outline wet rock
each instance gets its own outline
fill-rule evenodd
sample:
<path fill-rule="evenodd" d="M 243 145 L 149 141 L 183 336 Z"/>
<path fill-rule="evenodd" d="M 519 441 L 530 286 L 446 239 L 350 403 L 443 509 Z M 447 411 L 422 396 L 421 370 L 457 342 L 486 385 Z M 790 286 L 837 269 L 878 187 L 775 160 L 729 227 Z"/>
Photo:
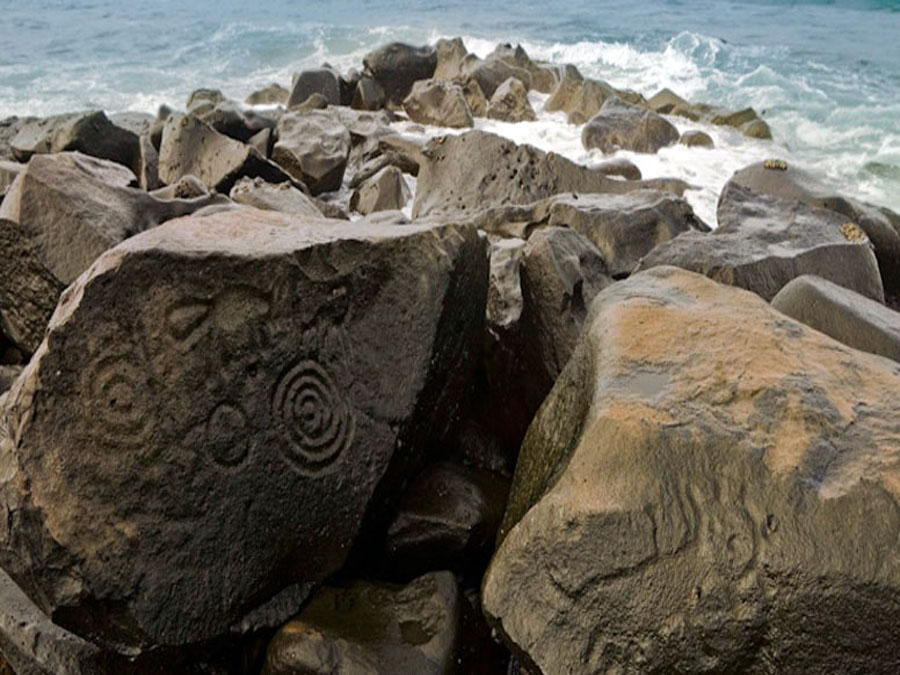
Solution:
<path fill-rule="evenodd" d="M 379 211 L 401 210 L 412 196 L 402 172 L 396 166 L 387 166 L 365 181 L 353 192 L 350 202 L 350 208 L 355 211 L 364 215 Z"/>
<path fill-rule="evenodd" d="M 552 93 L 556 86 L 557 82 L 553 69 L 538 64 L 533 61 L 522 46 L 518 43 L 514 48 L 510 43 L 499 44 L 487 59 L 498 59 L 510 65 L 527 71 L 531 77 L 530 87 L 543 93 Z"/>
<path fill-rule="evenodd" d="M 262 675 L 278 675 L 348 673 L 415 673 L 425 675 L 448 675 L 454 671 L 460 621 L 461 605 L 458 588 L 453 575 L 448 572 L 437 572 L 420 577 L 404 587 L 361 581 L 352 582 L 348 587 L 326 587 L 317 592 L 301 614 L 282 628 L 269 646 Z"/>
<path fill-rule="evenodd" d="M 535 121 L 537 117 L 528 99 L 528 93 L 521 81 L 515 78 L 509 78 L 497 88 L 489 103 L 487 114 L 488 118 L 509 122 Z"/>
<path fill-rule="evenodd" d="M 605 82 L 584 78 L 575 66 L 567 65 L 563 67 L 559 82 L 550 97 L 545 104 L 545 110 L 549 112 L 561 111 L 566 113 L 570 124 L 584 124 L 599 112 L 606 100 L 616 95 L 616 90 L 610 85 Z"/>
<path fill-rule="evenodd" d="M 4 255 L 0 257 L 0 316 L 4 332 L 13 343 L 30 353 L 37 349 L 61 291 L 87 269 L 100 254 L 127 238 L 177 216 L 185 215 L 225 197 L 163 200 L 127 186 L 134 183 L 134 174 L 117 164 L 75 153 L 34 156 L 10 189 L 0 208 L 0 238 Z"/>
<path fill-rule="evenodd" d="M 419 173 L 413 214 L 414 218 L 436 213 L 460 211 L 473 215 L 488 208 L 532 203 L 565 192 L 597 192 L 622 193 L 641 188 L 661 189 L 679 194 L 688 186 L 685 182 L 673 179 L 658 179 L 646 181 L 623 181 L 607 178 L 603 172 L 583 167 L 555 153 L 546 153 L 529 145 L 519 145 L 495 135 L 477 130 L 455 136 L 449 136 L 432 140 L 426 147 Z"/>
<path fill-rule="evenodd" d="M 742 110 L 733 112 L 724 112 L 714 115 L 710 118 L 710 122 L 717 125 L 730 126 L 739 130 L 746 135 L 756 138 L 763 139 L 772 139 L 771 131 L 765 121 L 761 119 L 753 108 L 747 108 Z"/>
<path fill-rule="evenodd" d="M 290 97 L 291 92 L 277 83 L 273 83 L 267 87 L 255 91 L 248 96 L 245 102 L 249 105 L 286 105 Z"/>
<path fill-rule="evenodd" d="M 5 526 L 0 531 L 0 565 L 58 624 L 114 652 L 134 655 L 163 647 L 180 648 L 217 637 L 280 623 L 293 613 L 314 585 L 341 567 L 365 517 L 387 517 L 400 485 L 414 475 L 448 433 L 466 390 L 483 321 L 487 274 L 484 244 L 472 225 L 381 227 L 304 220 L 243 207 L 196 218 L 182 218 L 134 237 L 100 258 L 65 294 L 49 327 L 47 338 L 9 394 L 0 432 L 0 452 L 7 462 L 0 484 Z"/>
<path fill-rule="evenodd" d="M 627 103 L 617 97 L 611 97 L 603 105 L 598 112 L 585 126 L 582 133 L 582 144 L 588 150 L 597 148 L 606 153 L 611 153 L 621 149 L 645 153 L 656 153 L 659 149 L 678 142 L 679 134 L 676 128 L 659 115 Z"/>
<path fill-rule="evenodd" d="M 35 154 L 57 153 L 67 151 L 77 151 L 97 158 L 110 160 L 134 170 L 136 158 L 139 154 L 139 139 L 137 134 L 115 124 L 101 110 L 56 116 L 34 121 L 21 126 L 11 142 L 13 153 L 19 161 L 26 161 Z"/>
<path fill-rule="evenodd" d="M 651 110 L 660 114 L 677 114 L 676 110 L 690 108 L 691 104 L 667 88 L 665 88 L 659 92 L 647 101 L 647 107 Z"/>
<path fill-rule="evenodd" d="M 900 507 L 900 418 L 895 393 L 900 385 L 900 367 L 885 359 L 853 350 L 784 316 L 753 295 L 675 268 L 658 268 L 610 286 L 597 297 L 575 353 L 529 430 L 519 459 L 499 544 L 483 584 L 483 606 L 490 622 L 529 672 L 728 672 L 851 671 L 889 673 L 900 667 L 895 641 L 900 612 Z"/>
<path fill-rule="evenodd" d="M 797 200 L 812 207 L 830 210 L 842 215 L 848 224 L 854 224 L 863 230 L 873 245 L 886 295 L 900 296 L 900 233 L 893 223 L 898 216 L 874 206 L 839 194 L 823 184 L 809 173 L 786 162 L 769 160 L 750 165 L 736 172 L 729 181 L 719 203 L 723 208 L 730 192 L 727 186 L 737 185 L 757 193 L 785 199 Z"/>
<path fill-rule="evenodd" d="M 463 89 L 458 85 L 434 79 L 417 81 L 413 86 L 409 95 L 404 99 L 403 106 L 407 114 L 412 121 L 422 124 L 455 128 L 471 128 L 474 123 Z"/>
<path fill-rule="evenodd" d="M 268 210 L 310 218 L 322 218 L 323 215 L 312 199 L 288 182 L 277 184 L 268 183 L 259 178 L 241 178 L 231 190 L 230 197 L 234 202 L 264 210 Z"/>
<path fill-rule="evenodd" d="M 508 482 L 495 473 L 466 467 L 452 462 L 443 461 L 429 466 L 411 484 L 396 516 L 388 529 L 384 567 L 393 579 L 411 578 L 429 571 L 451 569 L 479 580 L 491 554 L 505 504 Z"/>
<path fill-rule="evenodd" d="M 383 88 L 390 103 L 400 106 L 409 94 L 415 81 L 430 79 L 434 74 L 437 63 L 437 54 L 435 49 L 429 46 L 417 47 L 395 42 L 375 50 L 364 57 L 363 62 L 368 72 Z"/>
<path fill-rule="evenodd" d="M 641 180 L 642 174 L 639 168 L 630 160 L 623 157 L 607 160 L 593 167 L 597 170 L 608 176 L 619 176 L 627 180 Z"/>
<path fill-rule="evenodd" d="M 350 132 L 330 111 L 311 111 L 303 113 L 290 112 L 281 117 L 276 128 L 276 140 L 272 153 L 272 159 L 297 180 L 305 184 L 313 195 L 338 190 L 341 186 L 351 147 Z"/>
<path fill-rule="evenodd" d="M 212 110 L 198 116 L 199 118 L 220 133 L 246 144 L 255 135 L 264 129 L 272 129 L 276 123 L 277 119 L 256 112 L 252 110 L 245 110 L 235 103 L 228 101 L 217 104 Z"/>
<path fill-rule="evenodd" d="M 384 108 L 386 103 L 386 95 L 384 90 L 377 81 L 369 77 L 362 77 L 357 83 L 355 87 L 351 105 L 353 109 L 372 111 Z"/>
<path fill-rule="evenodd" d="M 714 144 L 713 139 L 705 132 L 697 130 L 690 130 L 683 133 L 679 140 L 680 144 L 690 147 L 714 148 Z"/>
<path fill-rule="evenodd" d="M 165 183 L 172 184 L 188 174 L 195 176 L 211 189 L 227 194 L 240 177 L 260 177 L 270 182 L 280 182 L 291 179 L 285 171 L 262 156 L 257 150 L 214 130 L 211 126 L 192 116 L 173 115 L 165 122 L 160 150 L 159 176 Z"/>
<path fill-rule="evenodd" d="M 750 290 L 770 301 L 786 283 L 803 274 L 815 274 L 883 303 L 884 294 L 877 263 L 868 238 L 858 227 L 843 227 L 846 219 L 835 212 L 814 208 L 795 200 L 780 199 L 752 192 L 736 185 L 730 185 L 723 191 L 718 212 L 719 227 L 711 233 L 687 232 L 658 246 L 645 257 L 640 266 L 644 269 L 660 265 L 674 265 L 707 275 L 719 282 Z"/>
<path fill-rule="evenodd" d="M 853 348 L 887 357 L 900 362 L 900 313 L 861 295 L 816 276 L 805 275 L 795 279 L 783 287 L 771 302 L 772 306 L 783 313 Z"/>
<path fill-rule="evenodd" d="M 305 102 L 312 94 L 319 94 L 325 98 L 329 105 L 341 105 L 341 87 L 339 74 L 330 68 L 320 68 L 301 72 L 295 78 L 292 90 L 287 105 L 291 108 Z"/>
<path fill-rule="evenodd" d="M 499 87 L 510 78 L 518 79 L 527 92 L 531 87 L 531 74 L 523 68 L 518 68 L 498 59 L 489 59 L 483 60 L 468 60 L 464 66 L 463 74 L 472 78 L 477 82 L 486 98 L 491 99 Z"/>
<path fill-rule="evenodd" d="M 620 195 L 606 194 L 560 195 L 551 206 L 548 222 L 551 226 L 569 227 L 587 237 L 599 251 L 613 277 L 619 278 L 630 274 L 642 257 L 662 243 L 690 230 L 709 231 L 708 226 L 698 219 L 687 201 L 671 194 L 653 190 L 639 190 Z"/>

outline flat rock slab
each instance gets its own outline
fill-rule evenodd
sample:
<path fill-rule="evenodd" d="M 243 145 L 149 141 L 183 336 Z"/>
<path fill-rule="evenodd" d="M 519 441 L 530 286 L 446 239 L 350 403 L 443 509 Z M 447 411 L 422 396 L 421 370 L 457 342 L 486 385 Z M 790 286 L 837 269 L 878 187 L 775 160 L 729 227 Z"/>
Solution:
<path fill-rule="evenodd" d="M 772 300 L 772 306 L 787 315 L 856 349 L 880 355 L 900 362 L 900 313 L 859 294 L 816 276 L 804 275 L 788 283 Z"/>
<path fill-rule="evenodd" d="M 898 672 L 900 613 L 900 364 L 850 348 L 781 314 L 754 295 L 669 266 L 648 271 L 612 285 L 598 295 L 575 353 L 530 427 L 521 450 L 498 548 L 483 583 L 483 606 L 491 623 L 531 673 L 611 672 Z"/>
<path fill-rule="evenodd" d="M 732 184 L 723 192 L 718 213 L 719 227 L 712 233 L 686 232 L 656 247 L 641 261 L 640 268 L 645 269 L 660 265 L 674 265 L 709 276 L 717 281 L 750 290 L 770 301 L 786 283 L 803 274 L 817 275 L 880 302 L 884 302 L 884 292 L 877 262 L 870 241 L 861 229 L 836 212 L 811 207 L 799 201 L 762 195 Z"/>
<path fill-rule="evenodd" d="M 483 327 L 488 276 L 485 244 L 472 225 L 385 227 L 298 219 L 242 206 L 206 216 L 180 219 L 130 239 L 100 258 L 63 296 L 39 351 L 10 391 L 0 421 L 0 453 L 4 468 L 0 482 L 0 564 L 58 625 L 122 654 L 159 646 L 178 647 L 287 619 L 312 586 L 341 567 L 367 512 L 374 517 L 446 433 L 466 389 Z"/>

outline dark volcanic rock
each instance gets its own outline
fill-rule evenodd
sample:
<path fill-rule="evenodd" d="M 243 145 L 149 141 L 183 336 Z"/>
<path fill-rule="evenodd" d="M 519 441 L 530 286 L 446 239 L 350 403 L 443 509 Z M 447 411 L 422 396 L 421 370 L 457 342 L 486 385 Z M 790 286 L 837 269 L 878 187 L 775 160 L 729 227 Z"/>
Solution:
<path fill-rule="evenodd" d="M 674 179 L 658 179 L 643 181 L 623 181 L 607 178 L 604 172 L 582 167 L 555 153 L 546 153 L 529 145 L 519 145 L 495 135 L 476 130 L 459 135 L 434 139 L 426 147 L 419 173 L 413 216 L 418 217 L 435 213 L 460 211 L 471 214 L 496 206 L 528 204 L 565 192 L 623 193 L 642 188 L 656 188 L 680 194 L 689 186 L 682 181 Z"/>
<path fill-rule="evenodd" d="M 529 673 L 658 672 L 896 672 L 900 665 L 896 647 L 900 614 L 900 410 L 895 393 L 900 387 L 900 366 L 888 360 L 853 350 L 782 315 L 754 295 L 676 268 L 658 268 L 615 284 L 598 295 L 574 355 L 529 429 L 518 462 L 499 544 L 483 583 L 483 606 L 491 623 Z"/>
<path fill-rule="evenodd" d="M 384 88 L 388 101 L 398 106 L 402 105 L 416 81 L 432 78 L 437 64 L 437 55 L 435 49 L 429 46 L 417 47 L 395 42 L 384 46 L 364 56 L 363 62 L 368 73 Z"/>
<path fill-rule="evenodd" d="M 276 139 L 271 158 L 297 180 L 305 184 L 313 195 L 338 190 L 341 186 L 351 147 L 351 136 L 348 130 L 332 111 L 289 112 L 282 116 L 276 127 Z"/>
<path fill-rule="evenodd" d="M 854 348 L 900 361 L 900 314 L 868 298 L 816 276 L 804 275 L 788 283 L 772 300 L 773 307 L 793 318 Z"/>
<path fill-rule="evenodd" d="M 30 353 L 38 347 L 61 290 L 74 281 L 102 253 L 127 238 L 170 219 L 228 199 L 221 197 L 164 200 L 127 186 L 135 181 L 131 172 L 117 164 L 75 153 L 34 156 L 11 188 L 0 209 L 0 239 L 4 253 L 0 258 L 0 315 L 4 332 L 17 345 Z"/>
<path fill-rule="evenodd" d="M 591 118 L 582 131 L 582 144 L 588 150 L 596 148 L 606 153 L 611 153 L 621 149 L 645 153 L 656 153 L 660 148 L 675 144 L 679 139 L 679 133 L 673 125 L 657 114 L 637 106 L 629 104 L 617 97 L 610 97 L 603 105 L 595 116 Z"/>
<path fill-rule="evenodd" d="M 652 250 L 640 264 L 644 269 L 660 265 L 674 265 L 707 275 L 717 281 L 751 290 L 770 301 L 786 283 L 803 274 L 815 274 L 883 303 L 884 294 L 877 263 L 869 240 L 857 226 L 847 227 L 843 216 L 832 211 L 814 208 L 795 200 L 779 199 L 751 192 L 736 185 L 730 185 L 723 191 L 718 212 L 719 227 L 712 233 L 686 232 Z"/>
<path fill-rule="evenodd" d="M 317 592 L 301 614 L 282 628 L 269 646 L 261 675 L 329 675 L 333 673 L 406 673 L 420 675 L 449 675 L 455 671 L 455 658 L 459 640 L 461 601 L 456 581 L 450 572 L 437 572 L 420 577 L 404 587 L 358 580 L 343 588 L 326 587 Z"/>
<path fill-rule="evenodd" d="M 117 652 L 133 654 L 159 646 L 178 647 L 287 619 L 315 584 L 341 567 L 365 517 L 386 517 L 401 483 L 418 471 L 431 448 L 440 446 L 459 410 L 483 324 L 487 277 L 485 245 L 472 225 L 377 227 L 298 219 L 241 206 L 203 217 L 179 219 L 134 237 L 102 256 L 64 295 L 39 350 L 10 392 L 0 422 L 0 452 L 6 467 L 0 480 L 0 565 L 61 626 Z"/>

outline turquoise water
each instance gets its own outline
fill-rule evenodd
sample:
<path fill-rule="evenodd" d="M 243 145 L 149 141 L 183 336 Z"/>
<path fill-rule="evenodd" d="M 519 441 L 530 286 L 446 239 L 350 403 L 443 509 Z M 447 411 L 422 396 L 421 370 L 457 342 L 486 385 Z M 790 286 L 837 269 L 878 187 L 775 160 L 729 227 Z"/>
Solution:
<path fill-rule="evenodd" d="M 47 114 L 86 108 L 153 111 L 161 103 L 182 105 L 189 91 L 200 86 L 216 86 L 237 99 L 275 80 L 287 85 L 293 71 L 326 61 L 343 68 L 359 65 L 362 54 L 378 44 L 396 39 L 420 43 L 461 34 L 472 51 L 487 52 L 496 41 L 521 41 L 534 57 L 573 62 L 588 74 L 651 94 L 666 85 L 688 98 L 736 108 L 751 104 L 764 114 L 777 136 L 772 151 L 787 154 L 846 191 L 900 210 L 900 2 L 865 0 L 825 2 L 762 2 L 665 0 L 570 2 L 556 6 L 527 0 L 509 4 L 468 0 L 373 2 L 287 2 L 135 0 L 0 0 L 0 115 Z"/>

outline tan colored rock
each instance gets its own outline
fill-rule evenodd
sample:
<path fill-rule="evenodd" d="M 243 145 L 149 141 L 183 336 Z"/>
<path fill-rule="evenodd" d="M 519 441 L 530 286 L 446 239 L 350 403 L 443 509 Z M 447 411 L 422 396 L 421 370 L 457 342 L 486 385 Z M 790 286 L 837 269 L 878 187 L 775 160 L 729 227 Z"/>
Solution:
<path fill-rule="evenodd" d="M 582 130 L 582 144 L 587 149 L 599 149 L 605 153 L 611 153 L 621 149 L 644 153 L 653 153 L 678 141 L 679 133 L 673 125 L 657 114 L 626 102 L 614 95 L 606 100 L 597 114 L 592 117 Z"/>
<path fill-rule="evenodd" d="M 690 147 L 714 148 L 714 141 L 707 133 L 697 130 L 684 131 L 679 140 L 680 144 Z"/>
<path fill-rule="evenodd" d="M 455 128 L 470 128 L 475 124 L 463 90 L 459 85 L 434 79 L 417 81 L 403 103 L 404 110 L 412 121 L 422 124 Z"/>
<path fill-rule="evenodd" d="M 364 215 L 368 215 L 380 211 L 395 211 L 403 209 L 412 195 L 401 170 L 394 166 L 387 166 L 361 184 L 353 193 L 350 200 L 350 208 L 355 211 Z"/>
<path fill-rule="evenodd" d="M 245 102 L 249 105 L 283 105 L 287 103 L 290 97 L 290 91 L 276 83 L 274 83 L 264 88 L 253 92 L 247 97 Z"/>
<path fill-rule="evenodd" d="M 324 217 L 311 198 L 306 195 L 289 182 L 277 184 L 268 183 L 259 178 L 241 178 L 232 189 L 229 196 L 234 202 L 264 210 L 270 210 L 307 218 L 320 218 Z"/>
<path fill-rule="evenodd" d="M 900 411 L 894 392 L 900 388 L 900 366 L 886 359 L 855 351 L 780 314 L 754 295 L 675 268 L 659 268 L 610 286 L 597 297 L 577 350 L 529 429 L 520 455 L 499 546 L 483 583 L 483 607 L 495 629 L 529 671 L 551 674 L 593 672 L 895 672 L 900 666 L 896 643 L 900 609 Z"/>
<path fill-rule="evenodd" d="M 490 101 L 487 112 L 487 116 L 492 119 L 508 122 L 536 121 L 536 115 L 528 99 L 528 93 L 521 81 L 511 77 L 498 87 Z"/>

